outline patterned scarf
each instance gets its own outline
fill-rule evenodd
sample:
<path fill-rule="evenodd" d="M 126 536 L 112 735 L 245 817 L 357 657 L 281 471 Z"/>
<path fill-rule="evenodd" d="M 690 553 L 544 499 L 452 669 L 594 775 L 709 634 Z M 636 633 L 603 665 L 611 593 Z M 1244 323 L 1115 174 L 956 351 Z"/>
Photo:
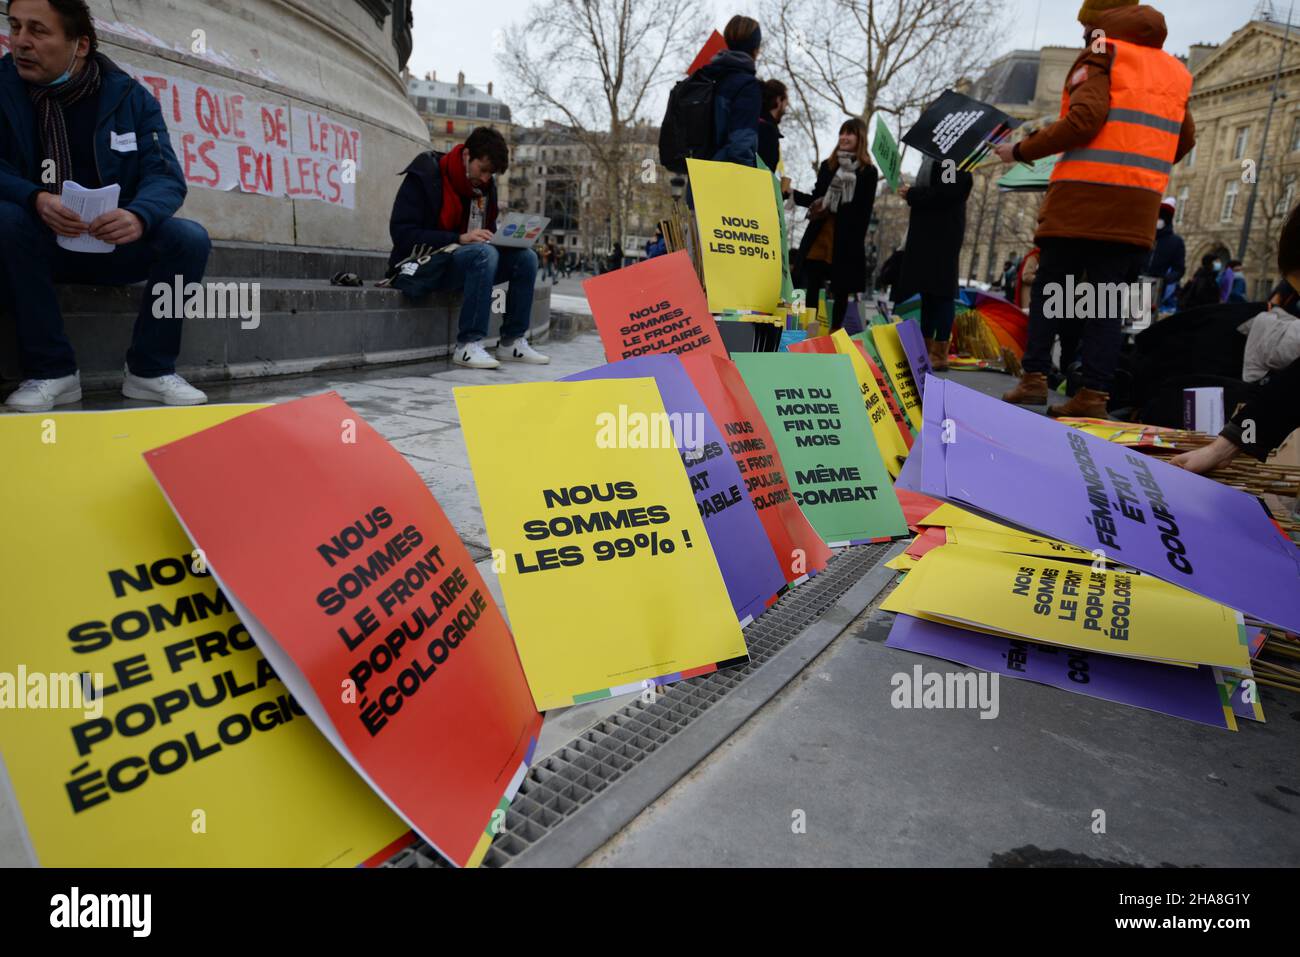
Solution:
<path fill-rule="evenodd" d="M 826 193 L 825 202 L 826 208 L 832 212 L 837 211 L 841 202 L 848 204 L 853 202 L 855 194 L 856 182 L 856 172 L 859 166 L 857 159 L 854 155 L 840 150 L 837 156 L 838 168 Z"/>
<path fill-rule="evenodd" d="M 42 188 L 51 193 L 61 194 L 63 181 L 72 179 L 72 158 L 63 109 L 99 92 L 101 81 L 101 68 L 96 58 L 88 58 L 81 70 L 63 84 L 53 87 L 27 86 L 37 114 L 37 121 L 45 159 L 54 161 L 56 176 L 54 183 L 42 182 Z"/>

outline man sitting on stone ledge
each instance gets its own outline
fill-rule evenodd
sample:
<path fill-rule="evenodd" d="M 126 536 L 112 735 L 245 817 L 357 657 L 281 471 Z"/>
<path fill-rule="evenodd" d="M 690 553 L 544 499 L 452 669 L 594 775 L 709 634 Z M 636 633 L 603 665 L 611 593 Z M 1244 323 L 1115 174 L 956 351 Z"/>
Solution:
<path fill-rule="evenodd" d="M 533 349 L 525 337 L 529 326 L 539 259 L 533 249 L 491 246 L 498 211 L 495 175 L 508 169 L 508 147 L 500 132 L 481 126 L 472 131 L 467 141 L 444 154 L 430 151 L 421 154 L 403 171 L 404 179 L 395 199 L 389 228 L 394 245 L 389 264 L 394 286 L 415 299 L 438 289 L 464 291 L 453 363 L 472 368 L 498 368 L 500 360 L 544 364 L 551 360 Z M 490 356 L 481 344 L 488 332 L 494 283 L 509 282 L 496 357 Z M 413 252 L 427 249 L 432 258 L 422 265 L 411 259 Z"/>
<path fill-rule="evenodd" d="M 75 354 L 65 334 L 55 282 L 119 285 L 148 280 L 125 363 L 122 392 L 125 397 L 174 405 L 198 405 L 207 397 L 174 372 L 181 339 L 180 318 L 156 319 L 150 294 L 156 283 L 201 282 L 210 249 L 209 236 L 200 224 L 173 217 L 188 191 L 156 100 L 144 87 L 98 52 L 95 28 L 85 0 L 11 0 L 8 11 L 12 52 L 0 61 L 0 303 L 16 322 L 24 381 L 5 403 L 16 411 L 44 411 L 82 399 Z M 87 223 L 60 201 L 65 180 L 90 189 L 119 184 L 119 206 Z M 116 247 L 108 253 L 72 252 L 57 245 L 56 238 L 88 235 Z"/>

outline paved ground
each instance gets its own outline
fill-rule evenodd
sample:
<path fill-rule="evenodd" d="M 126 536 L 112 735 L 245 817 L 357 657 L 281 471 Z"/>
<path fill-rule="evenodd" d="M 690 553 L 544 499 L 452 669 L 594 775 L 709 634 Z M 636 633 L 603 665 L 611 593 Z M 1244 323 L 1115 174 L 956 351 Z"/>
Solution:
<path fill-rule="evenodd" d="M 1057 863 L 1087 865 L 1101 859 L 1149 866 L 1296 866 L 1300 861 L 1296 824 L 1300 809 L 1300 699 L 1264 689 L 1265 726 L 1248 723 L 1236 734 L 1024 682 L 1001 680 L 999 717 L 987 721 L 971 710 L 895 710 L 890 703 L 892 676 L 921 664 L 928 673 L 969 670 L 883 646 L 893 615 L 873 610 L 860 618 L 746 725 L 587 862 L 596 866 L 988 866 L 1008 855 L 1019 864 L 1041 861 L 1048 850 Z M 1092 833 L 1096 810 L 1105 812 L 1105 834 Z M 799 817 L 807 830 L 794 832 Z"/>

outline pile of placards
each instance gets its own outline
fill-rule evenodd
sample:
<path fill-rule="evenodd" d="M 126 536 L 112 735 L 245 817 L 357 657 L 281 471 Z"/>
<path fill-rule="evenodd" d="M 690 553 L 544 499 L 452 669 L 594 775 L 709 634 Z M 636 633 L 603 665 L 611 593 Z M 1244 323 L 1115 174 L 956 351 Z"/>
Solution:
<path fill-rule="evenodd" d="M 1000 673 L 1235 730 L 1237 718 L 1264 720 L 1252 660 L 1264 644 L 1266 627 L 1295 632 L 1300 626 L 1300 551 L 1283 536 L 1254 498 L 1107 440 L 1117 432 L 1106 422 L 1075 430 L 938 378 L 927 383 L 923 428 L 898 485 L 945 504 L 915 522 L 917 537 L 893 565 L 907 574 L 883 607 L 899 614 L 888 644 Z M 1131 444 L 1151 434 L 1138 429 Z"/>

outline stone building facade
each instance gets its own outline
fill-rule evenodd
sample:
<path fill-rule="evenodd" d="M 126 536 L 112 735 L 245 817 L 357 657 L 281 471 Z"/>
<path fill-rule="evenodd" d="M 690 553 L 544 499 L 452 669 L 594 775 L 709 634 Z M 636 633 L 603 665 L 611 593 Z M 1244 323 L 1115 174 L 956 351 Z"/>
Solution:
<path fill-rule="evenodd" d="M 1257 20 L 1246 23 L 1221 45 L 1193 45 L 1188 62 L 1195 81 L 1189 107 L 1197 127 L 1197 148 L 1175 168 L 1170 189 L 1180 203 L 1175 222 L 1186 243 L 1189 275 L 1207 253 L 1229 259 L 1239 257 L 1246 210 L 1253 192 L 1255 199 L 1251 228 L 1242 258 L 1250 298 L 1264 299 L 1277 279 L 1276 237 L 1283 221 L 1300 196 L 1300 26 L 1293 26 L 1288 33 L 1284 24 Z M 1280 63 L 1279 93 L 1264 141 L 1265 124 Z"/>

